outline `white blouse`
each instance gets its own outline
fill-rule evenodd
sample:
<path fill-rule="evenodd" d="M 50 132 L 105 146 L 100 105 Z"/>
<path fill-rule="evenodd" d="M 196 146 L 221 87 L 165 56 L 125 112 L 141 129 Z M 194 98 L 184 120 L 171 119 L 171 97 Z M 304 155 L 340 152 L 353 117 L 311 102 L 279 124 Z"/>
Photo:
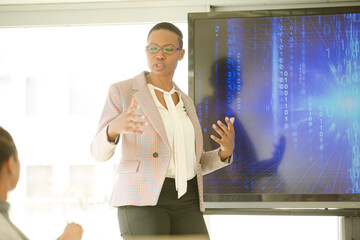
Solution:
<path fill-rule="evenodd" d="M 196 174 L 196 165 L 195 142 L 195 133 L 194 128 L 190 119 L 186 112 L 183 102 L 181 98 L 181 92 L 176 90 L 175 91 L 179 97 L 179 103 L 175 107 L 178 115 L 180 119 L 184 133 L 185 139 L 184 143 L 185 147 L 185 159 L 181 159 L 182 161 L 186 161 L 186 170 L 187 180 L 192 179 Z M 175 178 L 175 171 L 176 173 L 174 158 L 174 128 L 169 111 L 160 103 L 155 93 L 155 87 L 151 84 L 147 84 L 149 90 L 158 109 L 162 119 L 166 132 L 169 143 L 171 147 L 171 153 L 172 151 L 169 167 L 166 174 L 166 177 Z"/>

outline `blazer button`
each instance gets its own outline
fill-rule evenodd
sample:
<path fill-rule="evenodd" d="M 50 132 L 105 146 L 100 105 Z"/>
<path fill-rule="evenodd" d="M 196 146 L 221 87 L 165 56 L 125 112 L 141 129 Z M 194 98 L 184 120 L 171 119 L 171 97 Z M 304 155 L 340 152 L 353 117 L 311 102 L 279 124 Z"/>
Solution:
<path fill-rule="evenodd" d="M 153 155 L 154 158 L 157 158 L 158 157 L 158 153 L 156 152 L 154 152 Z"/>

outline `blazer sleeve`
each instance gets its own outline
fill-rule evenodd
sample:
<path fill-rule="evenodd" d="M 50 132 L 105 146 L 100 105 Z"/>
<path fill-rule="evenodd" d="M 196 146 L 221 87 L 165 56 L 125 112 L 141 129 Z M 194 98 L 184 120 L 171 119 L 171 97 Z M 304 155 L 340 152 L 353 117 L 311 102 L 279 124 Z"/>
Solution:
<path fill-rule="evenodd" d="M 205 152 L 204 150 L 200 159 L 201 168 L 204 175 L 212 172 L 229 165 L 233 162 L 233 154 L 229 157 L 226 159 L 222 161 L 220 155 L 220 148 L 214 150 Z"/>
<path fill-rule="evenodd" d="M 98 161 L 106 161 L 112 157 L 114 153 L 116 148 L 116 144 L 112 142 L 109 142 L 107 134 L 107 130 L 109 123 L 120 115 L 123 111 L 121 93 L 116 84 L 112 84 L 109 89 L 108 94 L 103 111 L 101 116 L 97 133 L 94 138 L 91 144 L 91 152 L 93 157 Z"/>

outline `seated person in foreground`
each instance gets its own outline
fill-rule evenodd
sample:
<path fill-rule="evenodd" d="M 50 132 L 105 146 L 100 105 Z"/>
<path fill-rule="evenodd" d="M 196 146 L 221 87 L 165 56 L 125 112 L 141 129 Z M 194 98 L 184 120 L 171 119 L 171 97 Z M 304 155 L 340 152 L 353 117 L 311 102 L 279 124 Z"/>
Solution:
<path fill-rule="evenodd" d="M 18 157 L 17 149 L 12 137 L 5 129 L 0 126 L 0 240 L 29 240 L 11 221 L 9 217 L 8 211 L 10 206 L 7 200 L 7 195 L 9 191 L 13 190 L 16 186 L 19 179 L 20 171 L 20 163 Z M 82 227 L 78 224 L 74 223 L 69 223 L 65 228 L 63 234 L 56 240 L 80 240 L 82 237 L 83 231 Z"/>

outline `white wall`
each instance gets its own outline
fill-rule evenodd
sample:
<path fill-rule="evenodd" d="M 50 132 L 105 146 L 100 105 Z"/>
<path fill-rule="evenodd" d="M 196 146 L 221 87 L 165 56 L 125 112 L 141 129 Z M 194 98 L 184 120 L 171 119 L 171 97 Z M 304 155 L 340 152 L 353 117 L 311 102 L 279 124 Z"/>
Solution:
<path fill-rule="evenodd" d="M 222 11 L 247 10 L 272 9 L 301 8 L 311 8 L 333 6 L 360 6 L 360 0 L 163 0 L 141 1 L 128 0 L 112 1 L 97 0 L 96 2 L 91 0 L 51 0 L 0 0 L 0 27 L 52 26 L 88 25 L 131 23 L 152 23 L 161 21 L 186 22 L 188 12 Z"/>

